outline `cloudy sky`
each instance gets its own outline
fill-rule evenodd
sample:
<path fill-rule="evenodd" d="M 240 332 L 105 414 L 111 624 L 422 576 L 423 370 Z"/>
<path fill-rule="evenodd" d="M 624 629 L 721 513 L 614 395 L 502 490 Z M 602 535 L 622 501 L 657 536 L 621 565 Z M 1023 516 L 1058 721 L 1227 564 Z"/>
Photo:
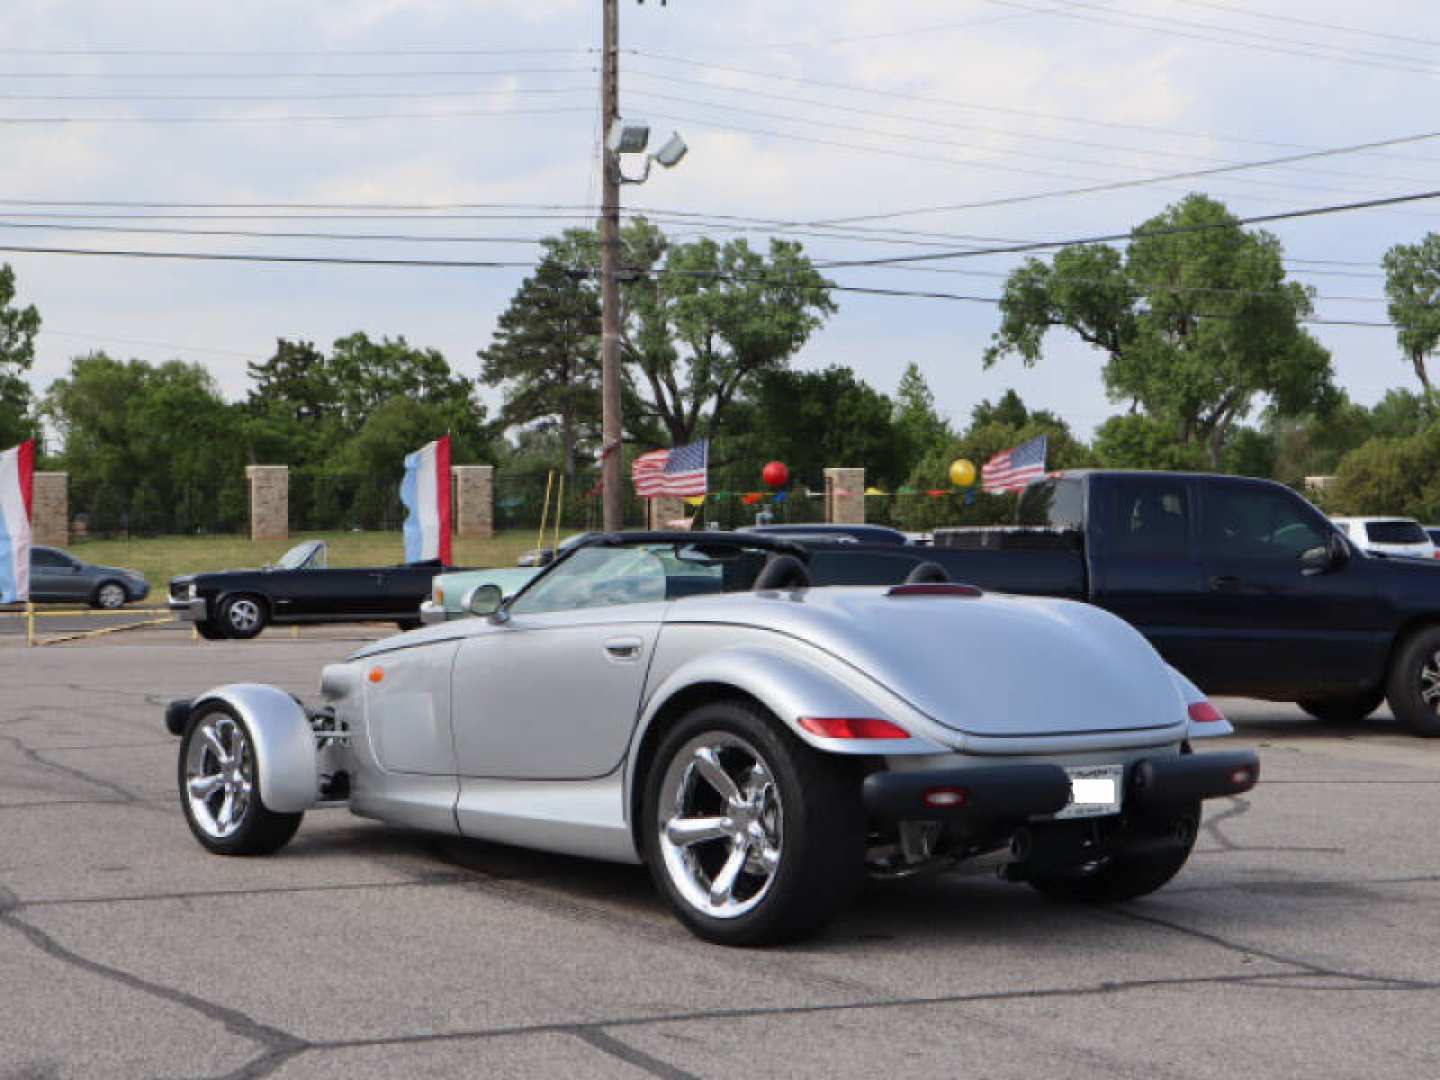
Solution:
<path fill-rule="evenodd" d="M 82 351 L 205 362 L 229 397 L 245 392 L 245 360 L 265 357 L 278 336 L 328 343 L 357 329 L 436 347 L 469 375 L 524 267 L 442 269 L 99 258 L 12 250 L 25 247 L 527 263 L 539 237 L 584 220 L 595 200 L 600 0 L 254 0 L 227 5 L 180 0 L 8 0 L 0 9 L 0 116 L 6 165 L 0 172 L 0 245 L 44 322 L 33 383 L 41 391 Z M 622 111 L 683 132 L 692 152 L 679 168 L 625 191 L 627 207 L 651 209 L 674 235 L 767 236 L 767 223 L 790 223 L 817 260 L 881 257 L 1124 231 L 1192 189 L 1210 192 L 1244 217 L 1440 188 L 1440 137 L 1297 163 L 1076 193 L 1082 189 L 1423 134 L 1435 128 L 1440 22 L 1432 0 L 931 0 L 648 0 L 622 0 Z M 975 402 L 1012 386 L 1086 434 L 1111 411 L 1098 382 L 1099 357 L 1057 332 L 1035 371 L 1010 362 L 984 372 L 979 359 L 998 318 L 992 303 L 840 294 L 840 310 L 798 358 L 806 368 L 845 362 L 886 393 L 911 359 L 921 364 L 945 413 L 961 421 Z M 1435 229 L 1440 200 L 1276 223 L 1294 276 L 1318 289 L 1317 317 L 1334 322 L 1385 322 L 1379 259 L 1387 247 Z M 993 298 L 1020 256 L 994 255 L 911 267 L 834 269 L 844 284 Z M 1316 325 L 1346 389 L 1363 403 L 1412 380 L 1387 327 Z"/>

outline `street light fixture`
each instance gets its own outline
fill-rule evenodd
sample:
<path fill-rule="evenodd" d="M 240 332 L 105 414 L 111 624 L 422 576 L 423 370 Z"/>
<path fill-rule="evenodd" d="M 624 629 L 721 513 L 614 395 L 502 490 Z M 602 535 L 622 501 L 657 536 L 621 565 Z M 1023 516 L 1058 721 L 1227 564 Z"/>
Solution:
<path fill-rule="evenodd" d="M 688 146 L 678 132 L 673 132 L 669 139 L 655 153 L 647 153 L 651 125 L 642 121 L 628 121 L 617 118 L 607 133 L 606 146 L 616 157 L 616 171 L 619 184 L 643 183 L 647 180 L 653 163 L 658 163 L 666 169 L 675 167 L 685 156 L 688 151 Z M 621 167 L 622 156 L 643 156 L 643 169 L 639 176 L 626 175 Z"/>

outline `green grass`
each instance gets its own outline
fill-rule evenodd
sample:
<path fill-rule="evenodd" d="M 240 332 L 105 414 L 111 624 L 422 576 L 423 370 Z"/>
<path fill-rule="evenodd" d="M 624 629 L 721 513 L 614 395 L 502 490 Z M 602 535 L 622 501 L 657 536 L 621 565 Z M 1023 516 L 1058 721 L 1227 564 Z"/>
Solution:
<path fill-rule="evenodd" d="M 198 572 L 259 567 L 273 562 L 294 544 L 311 539 L 324 539 L 328 547 L 329 566 L 390 566 L 403 561 L 403 540 L 400 532 L 309 532 L 293 534 L 288 541 L 252 541 L 242 536 L 180 536 L 76 541 L 67 550 L 79 558 L 92 563 L 138 570 L 146 576 L 152 591 L 146 603 L 164 600 L 169 580 L 176 575 Z M 518 554 L 535 546 L 536 530 L 500 532 L 491 539 L 455 538 L 453 556 L 456 566 L 486 567 L 513 566 Z"/>

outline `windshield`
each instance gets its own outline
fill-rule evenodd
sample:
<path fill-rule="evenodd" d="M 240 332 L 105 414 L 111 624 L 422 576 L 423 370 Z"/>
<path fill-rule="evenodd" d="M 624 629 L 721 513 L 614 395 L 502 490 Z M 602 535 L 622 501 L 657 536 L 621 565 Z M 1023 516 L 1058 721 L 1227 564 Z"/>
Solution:
<path fill-rule="evenodd" d="M 1429 538 L 1418 522 L 1401 520 L 1370 522 L 1365 525 L 1368 540 L 1373 543 L 1396 544 L 1423 544 L 1429 542 Z"/>
<path fill-rule="evenodd" d="M 286 570 L 311 569 L 323 569 L 325 565 L 325 544 L 321 541 L 307 541 L 291 548 L 276 562 L 276 568 Z"/>
<path fill-rule="evenodd" d="M 580 548 L 518 596 L 512 608 L 516 614 L 534 614 L 615 605 L 658 602 L 693 595 L 749 590 L 766 558 L 766 551 L 734 547 L 704 547 L 694 544 L 659 543 L 628 546 L 603 546 Z"/>

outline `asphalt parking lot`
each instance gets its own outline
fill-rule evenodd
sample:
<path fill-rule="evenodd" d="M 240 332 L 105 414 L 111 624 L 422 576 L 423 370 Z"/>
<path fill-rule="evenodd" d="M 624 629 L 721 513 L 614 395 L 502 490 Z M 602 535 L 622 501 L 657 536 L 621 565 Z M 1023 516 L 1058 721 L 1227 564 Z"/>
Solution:
<path fill-rule="evenodd" d="M 730 951 L 693 940 L 663 908 L 643 871 L 393 830 L 334 810 L 311 813 L 293 844 L 269 860 L 222 859 L 203 853 L 186 828 L 175 798 L 175 742 L 161 725 L 162 703 L 220 682 L 261 680 L 312 693 L 320 666 L 349 648 L 343 635 L 194 644 L 174 634 L 140 632 L 73 646 L 0 651 L 0 1079 L 73 1077 L 805 1076 L 1140 1077 L 1431 1077 L 1440 1075 L 1440 831 L 1440 745 L 1402 735 L 1385 714 L 1355 728 L 1324 727 L 1289 707 L 1234 700 L 1221 702 L 1241 732 L 1233 742 L 1260 747 L 1265 781 L 1247 797 L 1211 804 L 1198 849 L 1184 873 L 1161 893 L 1118 909 L 1074 909 L 993 879 L 950 876 L 877 891 L 817 941 L 770 951 Z"/>

